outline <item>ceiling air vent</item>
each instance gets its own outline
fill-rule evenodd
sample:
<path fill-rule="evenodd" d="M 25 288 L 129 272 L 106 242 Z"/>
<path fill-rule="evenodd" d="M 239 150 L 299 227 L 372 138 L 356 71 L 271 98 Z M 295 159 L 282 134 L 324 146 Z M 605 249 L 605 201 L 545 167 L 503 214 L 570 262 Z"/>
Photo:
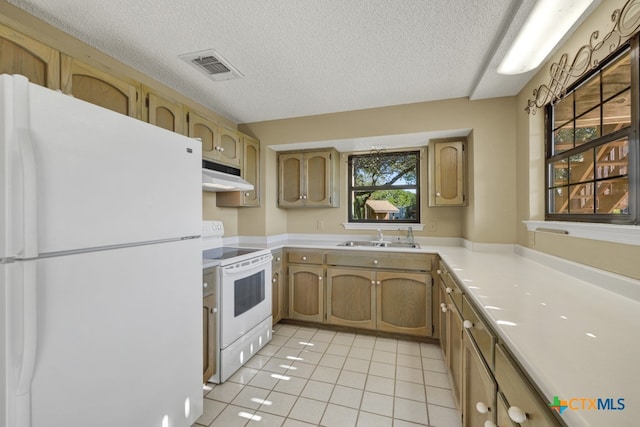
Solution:
<path fill-rule="evenodd" d="M 179 57 L 210 77 L 212 80 L 219 81 L 242 78 L 244 76 L 234 67 L 214 50 L 212 49 L 203 51 L 180 55 Z"/>

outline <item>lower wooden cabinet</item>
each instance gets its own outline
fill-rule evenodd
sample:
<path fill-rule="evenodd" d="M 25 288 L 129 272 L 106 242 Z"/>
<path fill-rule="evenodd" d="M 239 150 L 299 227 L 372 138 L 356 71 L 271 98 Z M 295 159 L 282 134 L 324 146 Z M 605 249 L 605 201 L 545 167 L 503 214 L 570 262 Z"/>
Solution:
<path fill-rule="evenodd" d="M 422 336 L 430 336 L 432 332 L 431 304 L 432 284 L 431 276 L 426 273 L 411 273 L 395 271 L 377 271 L 376 276 L 377 298 L 377 329 L 383 331 Z"/>
<path fill-rule="evenodd" d="M 508 417 L 513 421 L 516 414 L 520 414 L 524 419 L 519 423 L 527 426 L 538 427 L 559 427 L 562 425 L 554 416 L 552 410 L 548 407 L 548 403 L 544 402 L 529 383 L 525 376 L 501 344 L 495 347 L 495 376 L 500 391 L 504 397 L 507 404 Z"/>
<path fill-rule="evenodd" d="M 289 318 L 314 322 L 324 322 L 324 270 L 322 266 L 308 265 L 289 265 L 288 279 L 289 283 Z"/>
<path fill-rule="evenodd" d="M 211 377 L 216 374 L 216 368 L 217 364 L 216 355 L 217 338 L 216 329 L 216 295 L 212 292 L 207 292 L 203 298 L 203 383 L 206 384 Z M 210 277 L 215 273 L 210 273 L 204 275 L 204 283 L 214 284 L 214 277 Z"/>
<path fill-rule="evenodd" d="M 282 250 L 276 250 L 272 252 L 273 259 L 272 264 L 272 312 L 273 324 L 275 324 L 285 317 L 285 298 L 284 281 L 282 278 Z"/>
<path fill-rule="evenodd" d="M 449 353 L 448 366 L 452 381 L 452 389 L 454 397 L 458 407 L 461 408 L 462 395 L 463 361 L 462 322 L 462 318 L 456 307 L 450 301 L 448 310 L 449 316 L 448 318 L 449 322 L 448 332 Z"/>
<path fill-rule="evenodd" d="M 374 272 L 349 268 L 335 268 L 329 267 L 327 271 L 327 323 L 368 329 L 376 329 L 376 282 L 374 278 Z"/>
<path fill-rule="evenodd" d="M 463 358 L 463 399 L 464 405 L 463 412 L 463 426 L 467 427 L 484 426 L 487 421 L 494 423 L 496 422 L 496 401 L 497 385 L 483 358 L 468 332 L 464 330 L 463 335 L 463 347 L 464 351 Z"/>

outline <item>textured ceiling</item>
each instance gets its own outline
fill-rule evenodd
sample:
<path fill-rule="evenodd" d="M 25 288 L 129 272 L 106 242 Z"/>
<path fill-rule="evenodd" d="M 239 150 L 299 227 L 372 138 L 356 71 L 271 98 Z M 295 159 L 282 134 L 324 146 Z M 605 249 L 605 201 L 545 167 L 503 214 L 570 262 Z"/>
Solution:
<path fill-rule="evenodd" d="M 197 101 L 235 122 L 243 123 L 461 97 L 484 98 L 515 95 L 532 75 L 500 76 L 494 70 L 532 5 L 534 0 L 184 0 L 8 0 L 13 4 Z M 215 82 L 179 58 L 182 54 L 214 48 L 244 75 L 244 79 Z"/>

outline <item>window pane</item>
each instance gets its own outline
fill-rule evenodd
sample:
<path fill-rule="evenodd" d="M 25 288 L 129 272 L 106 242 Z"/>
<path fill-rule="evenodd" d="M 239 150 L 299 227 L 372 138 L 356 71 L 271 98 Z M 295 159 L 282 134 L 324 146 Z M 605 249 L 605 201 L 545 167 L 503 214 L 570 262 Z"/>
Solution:
<path fill-rule="evenodd" d="M 551 163 L 551 167 L 553 183 L 552 186 L 558 186 L 567 184 L 569 175 L 568 161 L 567 159 L 564 159 Z"/>
<path fill-rule="evenodd" d="M 553 128 L 556 129 L 569 121 L 573 120 L 574 116 L 573 107 L 573 93 L 564 98 L 555 105 L 554 106 L 554 123 Z"/>
<path fill-rule="evenodd" d="M 599 179 L 617 176 L 626 175 L 628 174 L 628 166 L 629 144 L 628 139 L 617 140 L 601 146 L 596 149 L 598 154 L 596 165 L 596 177 Z"/>
<path fill-rule="evenodd" d="M 417 220 L 417 199 L 415 190 L 377 190 L 375 191 L 354 191 L 352 196 L 353 204 L 353 220 Z"/>
<path fill-rule="evenodd" d="M 608 134 L 630 125 L 631 121 L 631 91 L 627 90 L 604 104 L 603 114 L 604 134 Z"/>
<path fill-rule="evenodd" d="M 602 74 L 603 96 L 603 100 L 606 100 L 622 91 L 623 90 L 630 87 L 631 83 L 631 76 L 630 53 L 628 52 L 606 68 Z"/>
<path fill-rule="evenodd" d="M 601 136 L 601 129 L 600 108 L 598 107 L 582 116 L 576 120 L 575 141 L 575 145 L 578 146 Z"/>
<path fill-rule="evenodd" d="M 628 180 L 626 177 L 597 182 L 597 213 L 614 214 L 624 214 L 628 213 Z"/>
<path fill-rule="evenodd" d="M 568 213 L 568 187 L 560 187 L 549 190 L 549 213 Z"/>
<path fill-rule="evenodd" d="M 573 144 L 574 134 L 573 126 L 574 122 L 573 121 L 560 128 L 555 131 L 553 137 L 554 139 L 553 154 L 558 154 L 573 148 Z"/>
<path fill-rule="evenodd" d="M 578 116 L 598 105 L 600 105 L 600 80 L 598 74 L 596 76 L 577 89 L 574 94 L 575 98 L 575 114 Z"/>
<path fill-rule="evenodd" d="M 353 187 L 372 186 L 397 185 L 416 185 L 416 173 L 417 155 L 413 153 L 400 153 L 389 155 L 372 155 L 358 156 L 353 158 Z"/>
<path fill-rule="evenodd" d="M 569 179 L 570 183 L 576 183 L 593 180 L 594 173 L 593 150 L 587 150 L 587 151 L 574 155 L 569 158 Z"/>
<path fill-rule="evenodd" d="M 569 212 L 573 214 L 594 214 L 594 187 L 593 183 L 586 183 L 569 187 L 570 195 L 569 208 Z"/>

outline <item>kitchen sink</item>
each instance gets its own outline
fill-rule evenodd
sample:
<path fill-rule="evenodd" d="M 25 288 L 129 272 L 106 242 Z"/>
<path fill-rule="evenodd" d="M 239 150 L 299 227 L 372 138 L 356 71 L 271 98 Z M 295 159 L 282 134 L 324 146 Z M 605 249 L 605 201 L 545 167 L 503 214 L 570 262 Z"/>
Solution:
<path fill-rule="evenodd" d="M 338 246 L 357 247 L 366 247 L 389 248 L 409 248 L 420 249 L 420 245 L 416 243 L 387 241 L 377 241 L 373 240 L 371 241 L 346 241 L 338 244 Z"/>

